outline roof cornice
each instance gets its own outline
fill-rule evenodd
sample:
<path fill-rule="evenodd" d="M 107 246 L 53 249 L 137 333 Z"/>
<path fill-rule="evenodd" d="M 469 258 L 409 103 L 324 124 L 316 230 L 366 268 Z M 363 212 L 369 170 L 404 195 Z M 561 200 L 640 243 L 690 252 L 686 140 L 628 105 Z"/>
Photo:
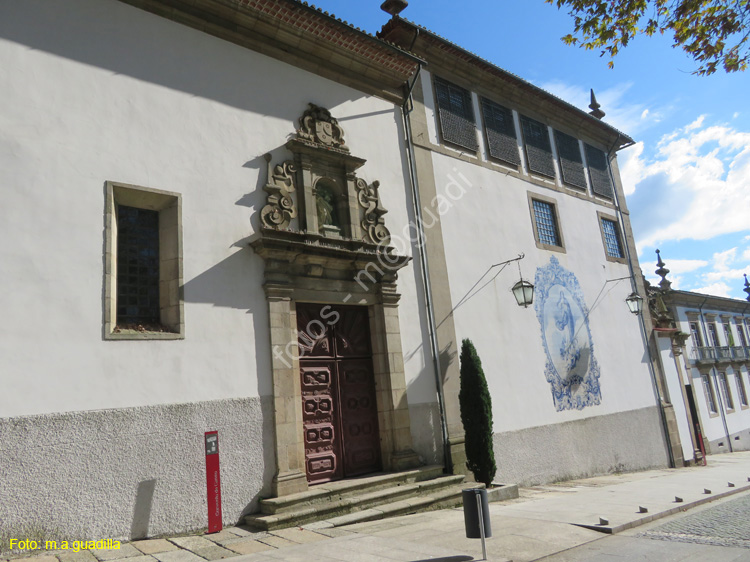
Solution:
<path fill-rule="evenodd" d="M 431 71 L 438 74 L 442 71 L 459 78 L 489 96 L 493 94 L 522 110 L 526 109 L 539 115 L 549 116 L 548 121 L 573 131 L 585 131 L 590 138 L 610 151 L 621 149 L 634 143 L 632 138 L 597 118 L 546 91 L 470 52 L 429 30 L 397 16 L 388 21 L 377 36 L 403 47 L 426 60 Z"/>
<path fill-rule="evenodd" d="M 673 305 L 679 305 L 701 309 L 709 309 L 717 311 L 723 311 L 743 314 L 750 310 L 750 302 L 744 300 L 705 294 L 694 292 L 675 290 L 671 290 L 662 294 L 665 301 Z"/>
<path fill-rule="evenodd" d="M 371 35 L 306 3 L 294 0 L 155 0 L 119 0 L 165 18 L 196 29 L 370 94 L 398 103 L 403 103 L 404 85 L 422 61 L 402 48 Z"/>

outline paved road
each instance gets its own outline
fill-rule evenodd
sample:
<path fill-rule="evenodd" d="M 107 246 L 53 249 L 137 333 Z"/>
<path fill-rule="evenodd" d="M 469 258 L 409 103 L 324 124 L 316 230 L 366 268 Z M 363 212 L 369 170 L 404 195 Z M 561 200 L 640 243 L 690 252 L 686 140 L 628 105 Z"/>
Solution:
<path fill-rule="evenodd" d="M 686 513 L 659 520 L 649 525 L 597 540 L 564 552 L 540 559 L 545 562 L 613 562 L 617 561 L 678 562 L 750 562 L 750 493 L 746 493 L 701 507 Z"/>
<path fill-rule="evenodd" d="M 658 526 L 639 535 L 648 538 L 669 541 L 722 546 L 741 547 L 750 549 L 750 494 L 742 497 L 726 501 L 722 504 L 707 508 L 698 512 L 683 516 L 678 519 Z"/>

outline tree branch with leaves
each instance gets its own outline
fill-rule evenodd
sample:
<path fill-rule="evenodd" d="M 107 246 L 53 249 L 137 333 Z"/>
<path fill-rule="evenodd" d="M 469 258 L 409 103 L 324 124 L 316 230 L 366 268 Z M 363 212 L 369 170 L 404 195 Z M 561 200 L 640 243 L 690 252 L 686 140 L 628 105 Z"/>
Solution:
<path fill-rule="evenodd" d="M 544 0 L 560 9 L 566 9 L 574 19 L 574 33 L 561 38 L 568 45 L 578 45 L 589 50 L 601 49 L 601 56 L 610 55 L 609 68 L 614 66 L 613 58 L 638 35 L 668 34 L 673 37 L 673 47 L 680 47 L 699 64 L 693 74 L 710 75 L 722 67 L 727 73 L 746 70 L 750 57 L 750 0 L 717 1 L 687 0 L 668 1 L 664 0 Z"/>

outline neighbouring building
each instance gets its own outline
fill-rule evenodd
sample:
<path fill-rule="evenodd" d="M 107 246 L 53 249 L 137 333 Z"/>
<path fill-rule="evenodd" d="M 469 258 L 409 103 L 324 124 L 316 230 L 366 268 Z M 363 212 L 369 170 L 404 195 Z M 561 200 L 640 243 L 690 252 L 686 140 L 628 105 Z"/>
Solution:
<path fill-rule="evenodd" d="M 586 113 L 399 16 L 399 1 L 383 4 L 394 16 L 376 38 L 298 0 L 66 0 L 26 0 L 0 5 L 0 176 L 7 197 L 0 213 L 3 329 L 0 341 L 0 522 L 0 535 L 49 538 L 132 538 L 197 529 L 206 526 L 205 431 L 219 434 L 223 519 L 230 524 L 259 509 L 261 499 L 295 497 L 321 484 L 379 472 L 400 473 L 428 466 L 459 475 L 465 471 L 464 435 L 458 405 L 460 341 L 472 339 L 483 362 L 493 400 L 498 481 L 525 484 L 682 463 L 682 439 L 661 373 L 651 364 L 645 341 L 652 328 L 649 317 L 631 315 L 624 301 L 632 293 L 644 294 L 615 154 L 633 140 L 605 123 L 595 101 Z M 522 277 L 536 285 L 533 305 L 519 308 L 510 290 Z"/>
<path fill-rule="evenodd" d="M 659 360 L 667 381 L 678 424 L 683 456 L 687 464 L 703 461 L 706 454 L 725 453 L 750 449 L 750 404 L 748 400 L 748 388 L 750 384 L 750 301 L 672 289 L 667 276 L 669 271 L 659 254 L 656 273 L 662 278 L 658 285 L 648 287 L 651 314 L 655 321 L 654 338 Z M 750 294 L 750 285 L 745 279 L 745 290 Z"/>

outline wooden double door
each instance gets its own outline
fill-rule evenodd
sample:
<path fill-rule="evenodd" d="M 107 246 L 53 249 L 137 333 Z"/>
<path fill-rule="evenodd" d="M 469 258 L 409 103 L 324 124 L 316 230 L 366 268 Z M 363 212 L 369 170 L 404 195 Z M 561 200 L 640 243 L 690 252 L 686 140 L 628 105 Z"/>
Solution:
<path fill-rule="evenodd" d="M 366 307 L 307 304 L 297 303 L 297 323 L 300 354 L 300 369 L 307 479 L 310 484 L 325 482 L 381 470 L 380 443 L 368 314 Z"/>

